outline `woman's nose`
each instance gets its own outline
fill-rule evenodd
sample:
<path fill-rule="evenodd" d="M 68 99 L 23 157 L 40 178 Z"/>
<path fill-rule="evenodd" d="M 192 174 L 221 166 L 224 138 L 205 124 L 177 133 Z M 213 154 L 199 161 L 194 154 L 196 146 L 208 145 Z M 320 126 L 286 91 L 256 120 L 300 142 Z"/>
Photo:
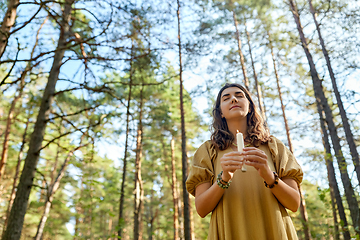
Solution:
<path fill-rule="evenodd" d="M 232 104 L 234 102 L 238 102 L 238 98 L 237 100 L 236 96 L 232 96 Z"/>

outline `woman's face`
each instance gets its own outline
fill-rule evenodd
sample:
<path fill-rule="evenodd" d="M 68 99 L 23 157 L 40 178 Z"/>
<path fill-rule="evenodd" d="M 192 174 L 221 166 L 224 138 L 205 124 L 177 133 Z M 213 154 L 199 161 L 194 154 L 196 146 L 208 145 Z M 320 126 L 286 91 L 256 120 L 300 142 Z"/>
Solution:
<path fill-rule="evenodd" d="M 227 120 L 246 117 L 249 111 L 249 102 L 245 94 L 240 88 L 236 87 L 229 87 L 224 90 L 221 94 L 220 102 L 221 116 Z"/>

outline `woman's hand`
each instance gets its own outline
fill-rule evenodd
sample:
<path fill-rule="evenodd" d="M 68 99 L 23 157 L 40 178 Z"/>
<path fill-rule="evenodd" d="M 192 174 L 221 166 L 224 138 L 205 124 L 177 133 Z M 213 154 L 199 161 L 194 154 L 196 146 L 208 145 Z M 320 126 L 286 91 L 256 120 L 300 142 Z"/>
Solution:
<path fill-rule="evenodd" d="M 239 152 L 235 151 L 233 151 L 222 155 L 224 156 L 220 159 L 222 170 L 223 170 L 222 179 L 227 182 L 229 181 L 233 178 L 234 172 L 242 167 L 243 163 L 244 156 Z"/>
<path fill-rule="evenodd" d="M 279 179 L 277 185 L 273 188 L 270 189 L 274 195 L 283 206 L 291 210 L 291 211 L 296 212 L 299 207 L 300 203 L 300 196 L 297 183 L 294 179 L 290 178 L 283 179 Z M 263 151 L 254 147 L 245 147 L 241 153 L 244 158 L 244 164 L 254 167 L 267 184 L 270 185 L 274 184 L 275 178 L 273 173 L 268 165 L 268 161 L 267 156 Z"/>
<path fill-rule="evenodd" d="M 264 151 L 254 147 L 247 147 L 243 149 L 243 152 L 241 152 L 241 156 L 243 156 L 245 161 L 244 164 L 254 167 L 258 172 L 261 177 L 270 185 L 274 183 L 275 179 L 273 174 L 269 166 L 268 165 L 268 160 L 267 156 Z"/>

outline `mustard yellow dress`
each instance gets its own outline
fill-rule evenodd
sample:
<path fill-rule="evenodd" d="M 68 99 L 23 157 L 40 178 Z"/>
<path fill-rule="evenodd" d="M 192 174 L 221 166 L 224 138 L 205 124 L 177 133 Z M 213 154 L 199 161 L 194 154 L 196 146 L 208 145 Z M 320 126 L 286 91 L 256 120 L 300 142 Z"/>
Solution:
<path fill-rule="evenodd" d="M 239 170 L 235 172 L 232 182 L 229 188 L 225 190 L 223 197 L 213 211 L 211 216 L 208 240 L 288 240 L 298 239 L 293 223 L 285 208 L 280 204 L 272 193 L 270 189 L 266 188 L 262 179 L 253 167 L 247 166 L 247 171 L 243 172 Z M 226 153 L 232 151 L 231 147 L 223 151 L 217 151 L 209 140 L 200 146 L 194 156 L 190 172 L 186 182 L 186 186 L 189 193 L 194 195 L 196 187 L 201 184 L 207 182 L 214 183 L 218 174 L 223 170 L 220 164 L 220 158 Z M 300 165 L 297 162 L 293 155 L 283 143 L 272 135 L 270 141 L 265 144 L 258 147 L 265 152 L 268 158 L 268 164 L 272 171 L 277 172 L 280 178 L 292 178 L 300 185 L 303 175 Z"/>

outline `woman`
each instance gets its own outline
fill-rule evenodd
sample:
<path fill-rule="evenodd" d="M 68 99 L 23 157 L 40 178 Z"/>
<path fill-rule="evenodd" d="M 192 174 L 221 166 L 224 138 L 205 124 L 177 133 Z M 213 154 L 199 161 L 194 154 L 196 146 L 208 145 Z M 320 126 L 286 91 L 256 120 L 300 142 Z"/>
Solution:
<path fill-rule="evenodd" d="M 195 196 L 195 203 L 198 214 L 203 218 L 212 211 L 208 239 L 233 240 L 269 240 L 298 239 L 292 222 L 285 208 L 296 212 L 300 204 L 299 185 L 301 183 L 303 174 L 301 168 L 292 154 L 281 141 L 270 135 L 264 126 L 263 121 L 248 91 L 241 85 L 233 83 L 224 86 L 219 92 L 213 110 L 213 131 L 210 140 L 202 144 L 195 154 L 189 175 L 186 184 L 188 192 Z M 235 136 L 238 130 L 243 134 L 245 146 L 242 152 L 237 152 Z M 247 171 L 243 173 L 240 169 L 246 164 Z"/>

